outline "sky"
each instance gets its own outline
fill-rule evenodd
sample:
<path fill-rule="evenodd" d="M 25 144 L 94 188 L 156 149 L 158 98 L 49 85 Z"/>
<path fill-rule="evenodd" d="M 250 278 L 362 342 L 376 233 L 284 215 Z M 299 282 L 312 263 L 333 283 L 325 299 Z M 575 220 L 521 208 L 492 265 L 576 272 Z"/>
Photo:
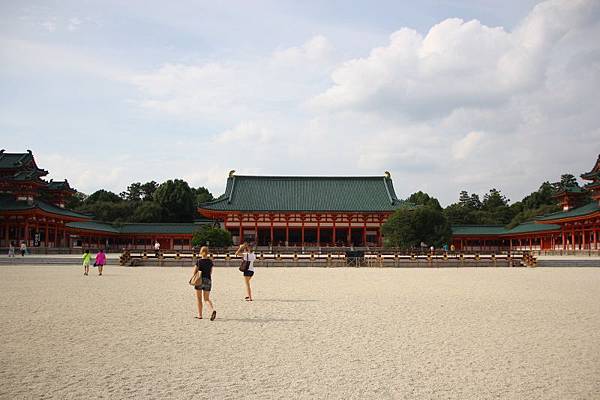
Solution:
<path fill-rule="evenodd" d="M 517 202 L 545 181 L 558 181 L 562 173 L 581 174 L 591 169 L 600 152 L 600 0 L 361 1 L 88 1 L 5 1 L 0 2 L 0 147 L 9 152 L 33 151 L 39 166 L 49 171 L 48 179 L 67 179 L 74 188 L 89 194 L 101 188 L 120 193 L 132 182 L 181 178 L 194 187 L 205 186 L 216 196 L 224 191 L 228 172 L 258 175 L 382 175 L 389 170 L 399 198 L 420 190 L 437 197 L 444 206 L 457 201 L 460 190 L 482 195 L 493 187 Z"/>

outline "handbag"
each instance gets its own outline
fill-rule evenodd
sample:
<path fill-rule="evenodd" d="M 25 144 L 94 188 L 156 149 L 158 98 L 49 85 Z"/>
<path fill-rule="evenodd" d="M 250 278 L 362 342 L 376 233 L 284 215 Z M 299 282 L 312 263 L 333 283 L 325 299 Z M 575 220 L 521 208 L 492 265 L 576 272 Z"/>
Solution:
<path fill-rule="evenodd" d="M 244 260 L 242 260 L 240 265 L 239 270 L 242 272 L 244 272 L 248 270 L 250 265 L 250 261 Z"/>
<path fill-rule="evenodd" d="M 189 284 L 193 286 L 199 286 L 201 283 L 201 275 L 199 271 L 196 271 L 189 281 Z"/>

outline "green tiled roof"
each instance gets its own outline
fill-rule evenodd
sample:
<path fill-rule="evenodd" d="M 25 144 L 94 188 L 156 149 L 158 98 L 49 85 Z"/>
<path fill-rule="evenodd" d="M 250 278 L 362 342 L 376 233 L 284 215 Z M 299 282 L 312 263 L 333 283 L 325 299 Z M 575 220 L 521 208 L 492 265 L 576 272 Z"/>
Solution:
<path fill-rule="evenodd" d="M 587 180 L 600 179 L 600 155 L 599 155 L 597 160 L 592 169 L 588 172 L 581 175 L 580 175 L 582 178 Z"/>
<path fill-rule="evenodd" d="M 488 235 L 497 236 L 506 233 L 507 229 L 501 225 L 459 225 L 455 226 L 452 226 L 452 235 Z"/>
<path fill-rule="evenodd" d="M 452 226 L 452 232 L 453 236 L 509 236 L 517 234 L 558 230 L 560 230 L 560 226 L 553 224 L 538 224 L 534 222 L 525 222 L 511 229 L 507 229 L 503 226 L 499 225 L 472 225 Z"/>
<path fill-rule="evenodd" d="M 51 181 L 47 183 L 47 189 L 52 190 L 65 190 L 74 191 L 70 186 L 67 180 L 66 179 L 63 181 L 55 181 L 51 180 Z"/>
<path fill-rule="evenodd" d="M 22 181 L 27 181 L 38 180 L 41 176 L 45 175 L 38 170 L 26 170 L 24 171 L 20 171 L 16 173 L 11 177 L 8 177 L 9 180 Z"/>
<path fill-rule="evenodd" d="M 18 211 L 34 209 L 39 209 L 49 213 L 70 217 L 87 219 L 91 219 L 90 215 L 83 214 L 56 206 L 39 200 L 36 200 L 31 203 L 24 201 L 18 201 L 11 195 L 0 195 L 0 211 Z"/>
<path fill-rule="evenodd" d="M 102 222 L 92 221 L 86 221 L 84 222 L 71 222 L 66 224 L 67 227 L 78 229 L 120 234 L 187 234 L 191 235 L 204 223 L 128 223 L 117 225 Z"/>
<path fill-rule="evenodd" d="M 35 162 L 33 156 L 33 154 L 29 151 L 25 153 L 7 153 L 3 150 L 0 150 L 0 169 L 15 169 L 20 168 L 29 164 L 33 162 L 35 167 Z M 42 175 L 46 175 L 47 171 L 40 169 L 36 167 L 37 171 Z"/>
<path fill-rule="evenodd" d="M 564 193 L 586 193 L 586 190 L 578 186 L 567 186 L 569 187 L 565 187 L 559 190 L 555 193 L 555 196 L 558 196 Z"/>
<path fill-rule="evenodd" d="M 349 177 L 269 176 L 241 176 L 235 175 L 228 178 L 226 192 L 215 201 L 201 204 L 200 208 L 212 210 L 263 211 L 360 211 L 368 212 L 392 211 L 404 205 L 396 196 L 391 178 L 382 176 L 376 177 Z"/>
<path fill-rule="evenodd" d="M 200 224 L 188 223 L 153 223 L 141 224 L 143 223 L 136 224 L 130 223 L 132 224 L 123 224 L 120 228 L 121 233 L 135 234 L 154 233 L 179 234 L 191 234 L 199 228 Z"/>
<path fill-rule="evenodd" d="M 562 219 L 583 216 L 596 212 L 600 211 L 600 207 L 598 202 L 593 202 L 581 207 L 580 207 L 567 211 L 563 211 L 550 214 L 536 218 L 537 221 L 541 221 Z"/>
<path fill-rule="evenodd" d="M 542 232 L 547 231 L 560 230 L 560 225 L 552 224 L 539 224 L 530 222 L 528 223 L 523 223 L 507 231 L 506 234 L 509 235 L 525 233 L 536 232 Z"/>
<path fill-rule="evenodd" d="M 66 224 L 67 227 L 72 228 L 86 230 L 96 231 L 119 234 L 119 229 L 109 224 L 100 222 L 92 221 L 85 221 L 83 222 L 70 222 Z"/>

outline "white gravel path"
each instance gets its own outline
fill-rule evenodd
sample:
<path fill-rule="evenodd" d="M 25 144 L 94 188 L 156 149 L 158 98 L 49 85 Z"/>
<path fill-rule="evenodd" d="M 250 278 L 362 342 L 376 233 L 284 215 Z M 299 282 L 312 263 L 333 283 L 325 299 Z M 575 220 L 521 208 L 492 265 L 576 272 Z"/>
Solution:
<path fill-rule="evenodd" d="M 212 295 L 218 310 L 217 321 L 196 320 L 193 290 L 186 284 L 191 270 L 176 268 L 140 268 L 108 267 L 104 276 L 82 276 L 81 268 L 70 266 L 1 266 L 0 271 L 0 399 L 50 398 L 239 399 L 313 399 L 600 399 L 600 268 L 548 268 L 390 269 L 258 268 L 254 281 L 256 302 L 243 302 L 243 281 L 236 269 L 215 268 Z"/>

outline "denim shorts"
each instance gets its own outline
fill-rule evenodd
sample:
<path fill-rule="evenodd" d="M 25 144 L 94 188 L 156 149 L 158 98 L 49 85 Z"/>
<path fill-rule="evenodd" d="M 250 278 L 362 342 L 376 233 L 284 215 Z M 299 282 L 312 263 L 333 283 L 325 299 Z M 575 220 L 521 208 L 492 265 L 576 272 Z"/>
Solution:
<path fill-rule="evenodd" d="M 196 290 L 211 291 L 212 283 L 211 279 L 207 278 L 202 278 L 202 281 L 200 285 L 195 286 L 195 288 Z"/>

